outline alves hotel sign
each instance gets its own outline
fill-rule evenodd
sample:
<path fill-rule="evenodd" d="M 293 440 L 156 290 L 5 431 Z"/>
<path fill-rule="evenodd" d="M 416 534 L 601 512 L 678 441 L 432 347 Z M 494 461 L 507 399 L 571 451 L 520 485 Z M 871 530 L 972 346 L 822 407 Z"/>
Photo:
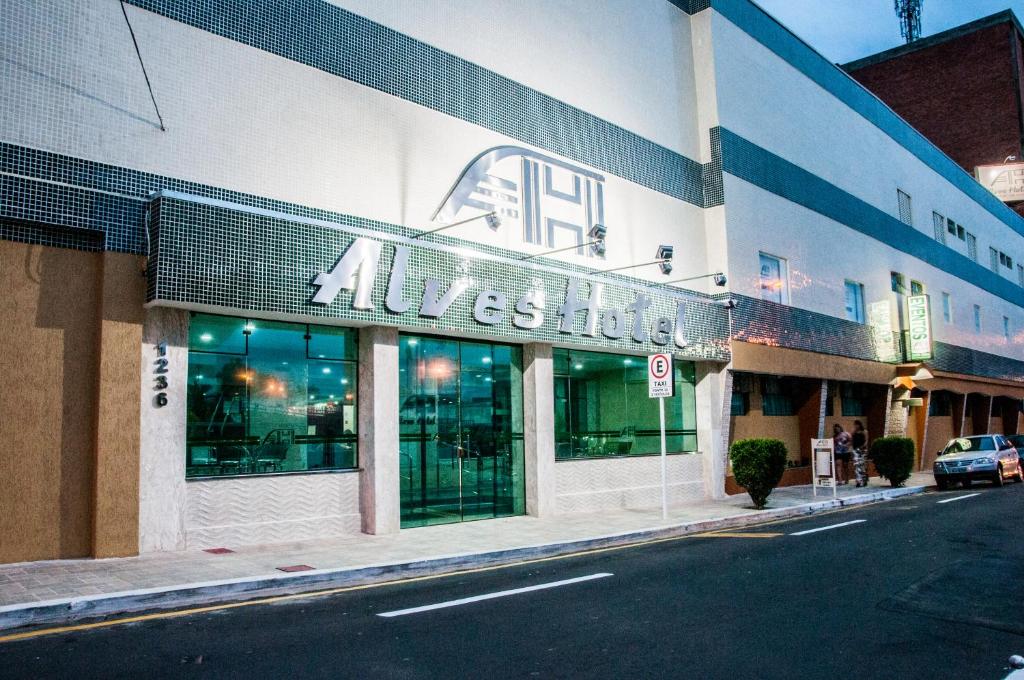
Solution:
<path fill-rule="evenodd" d="M 149 220 L 152 251 L 148 265 L 149 303 L 232 314 L 241 312 L 286 320 L 320 321 L 334 319 L 346 325 L 381 325 L 518 342 L 543 342 L 654 353 L 667 351 L 696 360 L 728 361 L 728 311 L 713 298 L 615 276 L 597 274 L 572 265 L 540 261 L 521 262 L 517 253 L 449 240 L 429 243 L 411 238 L 415 232 L 369 220 L 334 214 L 313 217 L 272 211 L 166 191 L 151 202 Z"/>

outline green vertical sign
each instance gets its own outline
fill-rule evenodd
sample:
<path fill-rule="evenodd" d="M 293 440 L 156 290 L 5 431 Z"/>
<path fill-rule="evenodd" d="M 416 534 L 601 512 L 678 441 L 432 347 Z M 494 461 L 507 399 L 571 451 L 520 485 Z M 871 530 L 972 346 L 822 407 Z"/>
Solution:
<path fill-rule="evenodd" d="M 909 337 L 908 350 L 908 359 L 912 361 L 928 360 L 932 358 L 932 338 L 928 295 L 912 295 L 907 298 L 908 316 L 908 333 Z"/>

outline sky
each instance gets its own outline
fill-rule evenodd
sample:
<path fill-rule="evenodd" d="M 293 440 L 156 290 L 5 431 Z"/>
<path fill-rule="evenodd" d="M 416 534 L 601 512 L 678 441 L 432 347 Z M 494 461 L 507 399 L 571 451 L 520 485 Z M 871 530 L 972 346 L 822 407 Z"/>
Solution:
<path fill-rule="evenodd" d="M 894 0 L 755 0 L 761 7 L 831 61 L 837 63 L 845 63 L 887 49 L 904 44 L 899 29 L 899 22 L 894 11 Z M 979 18 L 1007 9 L 1013 9 L 1019 20 L 1024 20 L 1024 0 L 922 0 L 922 36 L 925 37 Z"/>

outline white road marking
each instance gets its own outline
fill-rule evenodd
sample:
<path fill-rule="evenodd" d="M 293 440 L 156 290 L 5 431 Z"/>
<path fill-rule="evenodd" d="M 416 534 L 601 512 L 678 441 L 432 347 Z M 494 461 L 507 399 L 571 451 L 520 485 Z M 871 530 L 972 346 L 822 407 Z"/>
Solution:
<path fill-rule="evenodd" d="M 943 500 L 937 501 L 937 504 L 947 503 L 977 496 L 981 495 L 979 491 L 975 493 L 967 494 L 949 498 Z"/>
<path fill-rule="evenodd" d="M 377 614 L 378 616 L 390 618 L 434 610 L 458 606 L 475 602 L 487 600 L 578 583 L 613 576 L 611 573 L 597 573 L 591 575 L 508 590 L 416 607 Z"/>
<path fill-rule="evenodd" d="M 800 536 L 837 528 L 865 522 L 867 520 L 861 519 L 854 520 L 818 528 L 811 529 L 790 534 L 792 536 Z"/>

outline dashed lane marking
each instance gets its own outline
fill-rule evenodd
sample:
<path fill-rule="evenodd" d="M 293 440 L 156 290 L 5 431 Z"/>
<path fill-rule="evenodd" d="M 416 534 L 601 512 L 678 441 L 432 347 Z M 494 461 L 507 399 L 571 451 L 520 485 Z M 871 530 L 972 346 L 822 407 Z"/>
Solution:
<path fill-rule="evenodd" d="M 838 528 L 866 522 L 863 518 L 846 522 L 816 528 L 793 533 L 789 534 L 792 536 L 801 536 Z"/>
<path fill-rule="evenodd" d="M 941 504 L 948 503 L 965 499 L 981 495 L 979 492 L 947 498 L 943 500 L 937 501 L 937 504 Z"/>

